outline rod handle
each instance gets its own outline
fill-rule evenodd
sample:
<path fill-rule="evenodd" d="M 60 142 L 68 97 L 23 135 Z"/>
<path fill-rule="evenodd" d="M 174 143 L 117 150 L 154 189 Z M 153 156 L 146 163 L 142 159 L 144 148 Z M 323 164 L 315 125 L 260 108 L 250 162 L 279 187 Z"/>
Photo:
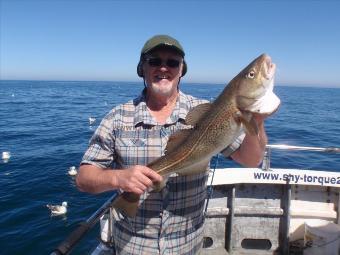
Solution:
<path fill-rule="evenodd" d="M 70 251 L 75 245 L 75 244 L 79 242 L 80 240 L 84 235 L 90 228 L 90 226 L 88 223 L 84 222 L 81 222 L 78 227 L 63 241 L 50 255 L 61 255 L 68 254 Z"/>

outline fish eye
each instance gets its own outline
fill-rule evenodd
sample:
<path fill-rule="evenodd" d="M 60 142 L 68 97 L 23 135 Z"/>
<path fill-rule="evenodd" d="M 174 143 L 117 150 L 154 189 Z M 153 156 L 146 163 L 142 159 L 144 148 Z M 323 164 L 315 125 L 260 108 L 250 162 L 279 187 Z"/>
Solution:
<path fill-rule="evenodd" d="M 249 71 L 251 72 L 247 73 L 247 78 L 253 79 L 254 77 L 255 79 L 255 72 L 253 71 Z"/>

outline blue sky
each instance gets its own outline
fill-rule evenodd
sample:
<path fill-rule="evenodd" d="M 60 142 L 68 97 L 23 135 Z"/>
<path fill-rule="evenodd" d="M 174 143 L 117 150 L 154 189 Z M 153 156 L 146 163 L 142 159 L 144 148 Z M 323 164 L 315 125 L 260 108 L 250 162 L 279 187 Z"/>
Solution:
<path fill-rule="evenodd" d="M 141 48 L 147 39 L 156 34 L 168 34 L 178 39 L 185 49 L 188 72 L 182 81 L 191 82 L 226 83 L 253 59 L 262 53 L 268 53 L 277 65 L 276 84 L 331 86 L 340 87 L 340 1 L 221 1 L 193 1 L 188 0 L 172 1 L 56 0 L 0 0 L 0 79 L 71 80 L 136 81 L 140 80 L 136 73 L 136 68 Z"/>

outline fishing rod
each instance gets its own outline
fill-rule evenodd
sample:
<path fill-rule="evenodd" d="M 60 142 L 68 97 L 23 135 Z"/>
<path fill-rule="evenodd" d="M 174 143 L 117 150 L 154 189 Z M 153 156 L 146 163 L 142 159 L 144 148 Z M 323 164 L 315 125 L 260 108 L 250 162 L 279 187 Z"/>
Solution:
<path fill-rule="evenodd" d="M 50 255 L 64 255 L 69 253 L 74 247 L 93 226 L 98 222 L 101 217 L 102 216 L 107 212 L 118 197 L 120 193 L 116 190 L 111 197 L 93 214 L 84 222 L 79 223 L 79 226 L 61 243 L 58 246 Z"/>

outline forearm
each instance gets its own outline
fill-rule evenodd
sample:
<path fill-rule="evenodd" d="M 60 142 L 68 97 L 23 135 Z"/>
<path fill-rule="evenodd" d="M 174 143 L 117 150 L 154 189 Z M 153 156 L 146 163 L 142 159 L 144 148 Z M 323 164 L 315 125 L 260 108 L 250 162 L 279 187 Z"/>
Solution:
<path fill-rule="evenodd" d="M 79 190 L 86 192 L 93 193 L 99 193 L 119 188 L 115 183 L 115 175 L 116 175 L 115 171 L 108 169 L 103 169 L 99 167 L 92 165 L 80 165 L 79 172 L 76 179 L 76 183 Z"/>
<path fill-rule="evenodd" d="M 123 191 L 132 192 L 138 194 L 142 194 L 150 187 L 155 183 L 162 181 L 162 177 L 151 169 L 145 166 L 136 165 L 129 168 L 123 169 L 103 169 L 99 167 L 92 165 L 81 165 L 76 181 L 77 187 L 82 191 L 92 193 L 99 193 L 112 190 L 118 189 L 122 189 Z"/>
<path fill-rule="evenodd" d="M 231 157 L 237 162 L 245 166 L 250 167 L 256 167 L 262 162 L 263 156 L 267 142 L 268 141 L 263 122 L 259 122 L 258 125 L 259 132 L 258 135 L 253 135 L 247 134 L 244 139 L 239 149 L 232 154 Z"/>

